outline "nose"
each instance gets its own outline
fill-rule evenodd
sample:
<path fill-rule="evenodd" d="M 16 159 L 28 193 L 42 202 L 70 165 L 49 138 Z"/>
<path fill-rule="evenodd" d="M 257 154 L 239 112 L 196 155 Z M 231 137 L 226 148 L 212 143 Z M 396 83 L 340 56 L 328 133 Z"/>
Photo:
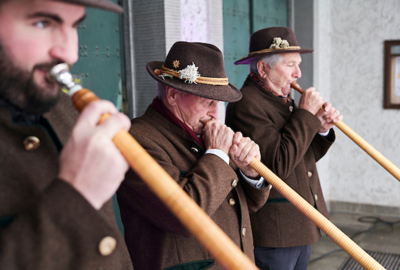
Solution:
<path fill-rule="evenodd" d="M 219 114 L 218 105 L 219 102 L 215 101 L 217 102 L 213 102 L 212 106 L 210 108 L 208 115 L 214 118 L 214 119 L 218 119 Z"/>
<path fill-rule="evenodd" d="M 297 79 L 301 78 L 301 74 L 302 76 L 300 68 L 297 64 L 296 66 L 293 74 L 293 77 Z"/>
<path fill-rule="evenodd" d="M 66 63 L 71 65 L 78 61 L 78 34 L 76 28 L 72 28 L 70 29 L 63 29 L 59 31 L 58 35 L 54 38 L 54 42 L 51 48 L 49 53 L 52 58 Z"/>

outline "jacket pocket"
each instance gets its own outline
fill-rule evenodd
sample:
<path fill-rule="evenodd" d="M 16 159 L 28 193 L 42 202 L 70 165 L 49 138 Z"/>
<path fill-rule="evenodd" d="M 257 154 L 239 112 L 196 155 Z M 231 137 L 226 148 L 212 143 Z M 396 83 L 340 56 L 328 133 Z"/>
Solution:
<path fill-rule="evenodd" d="M 291 203 L 285 198 L 271 198 L 267 200 L 267 203 Z"/>
<path fill-rule="evenodd" d="M 201 270 L 209 268 L 214 265 L 214 260 L 201 260 L 203 261 L 199 261 L 182 264 L 169 267 L 168 267 L 163 270 Z"/>

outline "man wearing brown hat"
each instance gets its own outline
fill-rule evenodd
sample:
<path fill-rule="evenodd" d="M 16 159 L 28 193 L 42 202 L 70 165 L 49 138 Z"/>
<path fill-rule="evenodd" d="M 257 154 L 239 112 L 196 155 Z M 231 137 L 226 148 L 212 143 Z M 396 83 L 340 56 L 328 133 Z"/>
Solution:
<path fill-rule="evenodd" d="M 122 180 L 128 168 L 127 163 L 112 142 L 112 138 L 122 128 L 128 130 L 130 125 L 128 118 L 118 113 L 116 108 L 109 102 L 102 101 L 91 103 L 79 117 L 70 100 L 48 76 L 49 70 L 56 64 L 64 62 L 72 66 L 78 59 L 78 42 L 77 25 L 85 18 L 85 5 L 122 13 L 121 7 L 107 0 L 0 0 L 0 189 L 0 269 L 114 269 L 133 269 L 125 244 L 116 224 L 110 199 Z M 97 125 L 102 113 L 112 113 L 111 117 L 104 123 Z"/>
<path fill-rule="evenodd" d="M 342 119 L 341 114 L 328 103 L 324 101 L 314 88 L 307 89 L 300 99 L 298 108 L 289 96 L 291 89 L 290 84 L 302 76 L 299 66 L 301 59 L 300 54 L 313 52 L 309 49 L 302 49 L 298 46 L 294 33 L 290 28 L 274 27 L 260 30 L 252 34 L 250 40 L 250 53 L 246 58 L 239 60 L 234 64 L 250 64 L 250 73 L 241 90 L 243 97 L 241 101 L 229 104 L 227 108 L 226 123 L 236 131 L 240 131 L 254 140 L 260 147 L 262 162 L 319 211 L 327 217 L 328 213 L 322 192 L 316 166 L 316 162 L 324 156 L 335 139 L 335 135 L 332 129 L 333 123 Z M 313 223 L 280 194 L 272 188 L 268 202 L 256 213 L 251 215 L 251 219 L 255 249 L 256 265 L 262 269 L 307 269 L 310 254 L 310 244 L 314 243 L 320 238 L 320 230 Z"/>
<path fill-rule="evenodd" d="M 143 116 L 133 120 L 130 132 L 138 141 L 184 190 L 245 253 L 254 261 L 252 236 L 248 211 L 255 211 L 265 202 L 269 192 L 269 187 L 259 190 L 248 184 L 244 179 L 256 184 L 265 185 L 264 179 L 257 179 L 258 175 L 248 164 L 255 157 L 260 158 L 258 146 L 248 138 L 243 138 L 241 133 L 235 133 L 218 120 L 218 100 L 233 102 L 241 99 L 241 93 L 229 83 L 224 70 L 222 54 L 218 48 L 210 44 L 200 43 L 177 42 L 172 46 L 164 62 L 158 61 L 148 63 L 147 70 L 154 79 L 158 81 L 159 93 Z M 155 196 L 133 172 L 129 171 L 117 194 L 120 206 L 122 219 L 125 229 L 125 238 L 135 269 L 223 269 Z M 241 172 L 235 170 L 236 165 Z"/>

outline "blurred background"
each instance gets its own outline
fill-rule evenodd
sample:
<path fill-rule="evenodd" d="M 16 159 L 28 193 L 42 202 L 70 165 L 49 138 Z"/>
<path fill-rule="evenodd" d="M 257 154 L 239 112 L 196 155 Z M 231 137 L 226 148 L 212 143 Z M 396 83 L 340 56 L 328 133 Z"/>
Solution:
<path fill-rule="evenodd" d="M 102 98 L 110 100 L 131 118 L 142 115 L 157 93 L 156 81 L 149 76 L 145 68 L 148 61 L 163 61 L 172 44 L 178 41 L 204 42 L 216 45 L 224 54 L 225 68 L 230 82 L 239 89 L 249 72 L 247 65 L 234 66 L 233 62 L 248 54 L 248 44 L 251 33 L 263 28 L 275 26 L 285 26 L 293 28 L 301 48 L 314 48 L 314 53 L 302 55 L 302 78 L 297 81 L 305 89 L 312 86 L 317 89 L 325 100 L 333 104 L 344 116 L 343 122 L 368 142 L 394 164 L 400 168 L 400 91 L 396 91 L 397 81 L 400 77 L 396 62 L 400 55 L 400 1 L 395 0 L 180 0 L 114 0 L 124 6 L 125 12 L 122 16 L 98 10 L 87 9 L 88 18 L 79 26 L 80 42 L 80 60 L 72 70 L 84 86 L 94 91 Z M 400 219 L 400 182 L 391 175 L 340 131 L 336 129 L 337 140 L 328 153 L 318 164 L 319 173 L 324 192 L 333 221 L 349 232 L 363 231 L 381 223 L 390 228 L 391 237 L 386 238 L 400 240 L 397 220 Z M 345 264 L 336 260 L 335 266 L 319 266 L 313 269 L 337 269 Z M 224 120 L 225 104 L 220 103 L 220 119 Z M 357 218 L 372 216 L 369 220 L 360 223 Z M 400 253 L 399 249 L 393 251 L 386 247 L 386 253 Z M 385 40 L 389 47 L 385 59 Z M 325 253 L 320 245 L 318 255 Z M 298 100 L 298 93 L 292 93 L 293 97 Z M 317 258 L 315 246 L 312 255 Z M 323 238 L 318 245 L 325 244 Z M 117 204 L 115 208 L 118 217 Z"/>

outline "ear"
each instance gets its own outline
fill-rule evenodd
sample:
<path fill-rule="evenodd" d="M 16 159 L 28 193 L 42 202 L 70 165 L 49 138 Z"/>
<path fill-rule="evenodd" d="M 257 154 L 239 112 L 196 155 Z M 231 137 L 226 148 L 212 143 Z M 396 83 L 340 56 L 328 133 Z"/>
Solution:
<path fill-rule="evenodd" d="M 267 75 L 266 74 L 266 73 L 269 68 L 268 66 L 264 61 L 260 60 L 257 63 L 257 67 L 258 73 L 261 78 L 265 79 Z"/>
<path fill-rule="evenodd" d="M 173 107 L 174 106 L 176 105 L 176 101 L 178 94 L 178 90 L 175 89 L 169 86 L 166 86 L 165 97 L 167 98 L 165 98 L 168 104 Z"/>

